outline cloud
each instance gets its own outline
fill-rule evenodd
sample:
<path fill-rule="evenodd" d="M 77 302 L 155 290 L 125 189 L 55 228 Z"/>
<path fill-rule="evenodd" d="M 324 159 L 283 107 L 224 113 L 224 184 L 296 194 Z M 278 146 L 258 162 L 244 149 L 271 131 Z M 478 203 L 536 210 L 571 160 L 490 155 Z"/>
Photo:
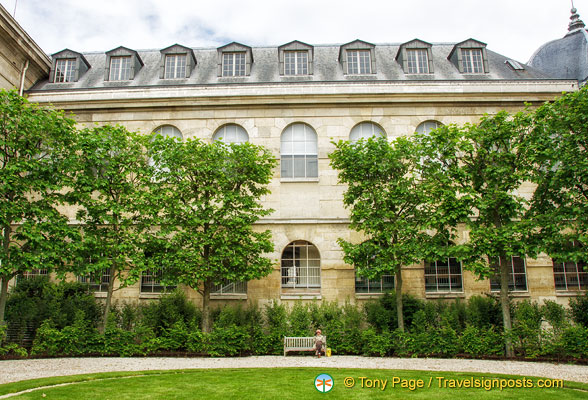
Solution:
<path fill-rule="evenodd" d="M 296 39 L 313 44 L 344 43 L 358 38 L 377 43 L 399 43 L 418 38 L 431 42 L 457 42 L 472 37 L 487 43 L 490 49 L 525 62 L 541 44 L 563 36 L 567 30 L 569 8 L 560 2 L 549 0 L 496 0 L 492 1 L 454 0 L 439 1 L 415 0 L 408 2 L 374 0 L 362 3 L 346 0 L 251 1 L 233 0 L 214 1 L 160 0 L 104 0 L 97 2 L 73 0 L 19 0 L 16 18 L 45 51 L 52 53 L 68 47 L 78 51 L 105 51 L 121 45 L 136 49 L 163 48 L 175 43 L 196 47 L 216 47 L 234 40 L 250 45 L 278 45 Z M 576 0 L 576 7 L 588 17 L 588 0 Z M 12 0 L 0 0 L 8 10 L 15 5 Z"/>

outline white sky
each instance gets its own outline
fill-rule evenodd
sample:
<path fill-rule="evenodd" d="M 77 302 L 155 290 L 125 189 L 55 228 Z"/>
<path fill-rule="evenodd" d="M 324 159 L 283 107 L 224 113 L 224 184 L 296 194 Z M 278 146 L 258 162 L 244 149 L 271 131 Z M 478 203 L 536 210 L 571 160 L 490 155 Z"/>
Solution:
<path fill-rule="evenodd" d="M 53 0 L 0 0 L 1 4 L 12 14 L 17 1 L 16 20 L 49 55 L 67 47 L 78 52 L 107 51 L 121 45 L 134 49 L 159 49 L 177 43 L 192 47 L 215 47 L 235 41 L 252 46 L 277 46 L 296 39 L 311 44 L 340 44 L 359 39 L 374 43 L 401 43 L 417 38 L 430 42 L 459 42 L 471 37 L 486 43 L 489 49 L 525 63 L 537 48 L 545 42 L 563 37 L 567 31 L 571 6 L 571 0 L 373 0 L 369 1 L 331 0 L 249 0 Z M 582 19 L 588 23 L 588 0 L 574 0 L 575 5 Z"/>

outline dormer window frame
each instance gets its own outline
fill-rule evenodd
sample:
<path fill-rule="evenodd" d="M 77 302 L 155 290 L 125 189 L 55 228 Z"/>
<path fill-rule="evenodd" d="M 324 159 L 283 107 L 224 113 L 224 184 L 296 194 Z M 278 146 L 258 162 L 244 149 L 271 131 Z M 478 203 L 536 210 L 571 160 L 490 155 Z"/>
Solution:
<path fill-rule="evenodd" d="M 144 64 L 138 53 L 135 51 L 122 46 L 118 47 L 105 53 L 106 54 L 105 73 L 105 81 L 113 81 L 117 82 L 124 81 L 133 80 Z M 124 76 L 119 68 L 118 76 L 113 76 L 113 60 L 121 60 L 126 59 L 129 61 L 128 76 Z"/>
<path fill-rule="evenodd" d="M 310 45 L 296 40 L 278 47 L 279 71 L 281 76 L 290 77 L 296 77 L 309 76 L 313 75 L 314 55 L 314 47 Z M 294 59 L 294 73 L 291 73 L 292 69 L 288 68 L 288 58 L 292 59 L 292 55 Z M 306 63 L 305 63 L 299 59 L 303 58 L 306 57 Z"/>
<path fill-rule="evenodd" d="M 218 78 L 242 78 L 250 76 L 253 59 L 252 51 L 251 47 L 235 42 L 217 48 L 218 64 Z M 241 68 L 237 69 L 237 56 L 241 62 L 241 58 L 243 54 L 244 62 L 244 67 L 243 74 L 241 74 Z M 224 67 L 229 65 L 227 63 L 229 59 L 231 60 L 230 69 Z"/>
<path fill-rule="evenodd" d="M 458 69 L 460 73 L 470 75 L 476 75 L 489 73 L 489 65 L 487 52 L 485 43 L 472 39 L 468 39 L 468 40 L 458 43 L 454 46 L 448 57 L 448 58 Z M 474 62 L 476 62 L 479 58 L 474 56 L 475 53 L 481 56 L 480 64 L 481 68 L 479 67 L 475 68 Z"/>
<path fill-rule="evenodd" d="M 177 44 L 175 44 L 164 49 L 160 50 L 161 55 L 160 66 L 160 79 L 170 80 L 175 79 L 189 79 L 197 64 L 197 61 L 193 50 L 187 47 Z M 167 72 L 167 66 L 168 56 L 173 57 L 185 56 L 185 68 L 184 73 L 177 76 L 177 64 L 174 63 L 174 73 L 172 77 Z"/>
<path fill-rule="evenodd" d="M 344 75 L 348 76 L 360 76 L 373 75 L 377 72 L 376 68 L 375 45 L 370 43 L 358 40 L 340 46 L 339 61 L 341 63 Z M 368 63 L 369 71 L 362 71 L 362 65 L 366 65 L 362 61 L 362 57 L 365 61 L 365 54 L 369 56 Z M 350 69 L 350 59 L 354 58 L 355 59 L 353 64 L 357 63 L 357 72 Z"/>
<path fill-rule="evenodd" d="M 52 66 L 49 78 L 51 83 L 72 83 L 77 82 L 80 78 L 91 66 L 84 56 L 80 53 L 67 49 L 61 51 L 52 55 Z"/>
<path fill-rule="evenodd" d="M 400 47 L 397 54 L 396 59 L 402 67 L 405 74 L 416 75 L 425 75 L 434 73 L 434 69 L 432 49 L 432 44 L 415 38 L 414 40 L 404 43 Z M 414 52 L 417 56 L 417 66 L 416 71 L 411 69 L 410 54 Z M 425 51 L 426 62 L 423 69 L 419 59 L 419 52 L 421 56 Z"/>

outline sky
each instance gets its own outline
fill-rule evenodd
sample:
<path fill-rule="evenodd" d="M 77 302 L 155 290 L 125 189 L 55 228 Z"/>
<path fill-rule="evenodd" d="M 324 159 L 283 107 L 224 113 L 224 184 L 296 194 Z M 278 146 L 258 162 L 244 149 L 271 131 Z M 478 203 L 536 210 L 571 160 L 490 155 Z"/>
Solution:
<path fill-rule="evenodd" d="M 373 0 L 369 1 L 331 0 L 248 0 L 99 0 L 0 0 L 1 4 L 13 15 L 16 6 L 15 18 L 46 53 L 52 54 L 66 48 L 80 52 L 107 51 L 122 45 L 135 50 L 164 48 L 176 43 L 191 47 L 217 47 L 235 41 L 251 46 L 278 46 L 296 39 L 314 45 L 325 44 L 342 44 L 358 39 L 373 43 L 402 43 L 417 38 L 432 43 L 456 43 L 471 38 L 487 43 L 488 49 L 525 63 L 542 44 L 563 37 L 567 32 L 571 6 L 571 0 Z M 582 20 L 588 23 L 588 0 L 573 0 Z"/>

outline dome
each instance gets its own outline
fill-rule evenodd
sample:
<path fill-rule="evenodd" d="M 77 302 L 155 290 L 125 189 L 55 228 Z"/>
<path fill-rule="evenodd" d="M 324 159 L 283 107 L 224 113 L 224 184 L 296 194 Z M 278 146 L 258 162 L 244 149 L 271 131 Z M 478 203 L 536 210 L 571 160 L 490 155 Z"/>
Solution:
<path fill-rule="evenodd" d="M 576 9 L 572 8 L 568 33 L 562 38 L 547 43 L 540 47 L 531 57 L 528 63 L 529 65 L 542 71 L 553 78 L 560 79 L 572 79 L 577 80 L 581 85 L 585 84 L 588 78 L 588 34 L 584 22 L 580 19 Z"/>

